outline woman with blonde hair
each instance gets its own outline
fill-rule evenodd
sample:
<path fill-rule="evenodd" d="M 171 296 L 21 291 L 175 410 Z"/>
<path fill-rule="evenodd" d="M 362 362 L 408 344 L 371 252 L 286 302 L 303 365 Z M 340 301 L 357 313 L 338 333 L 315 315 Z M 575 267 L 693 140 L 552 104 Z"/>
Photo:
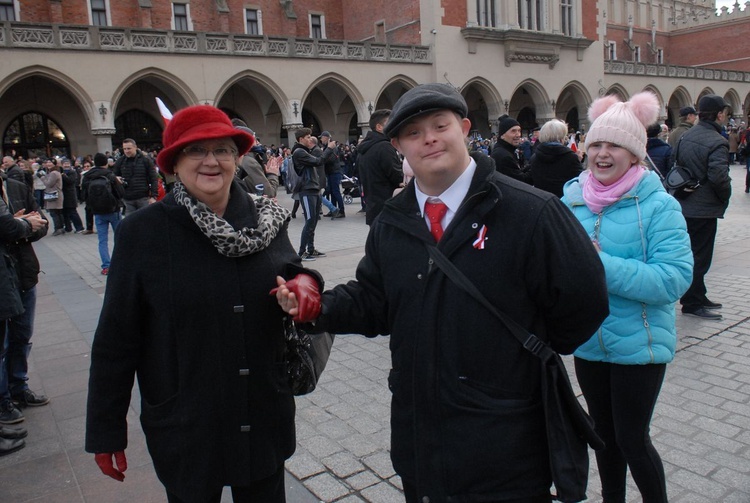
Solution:
<path fill-rule="evenodd" d="M 576 177 L 582 170 L 582 166 L 576 153 L 566 146 L 567 140 L 568 127 L 566 123 L 557 119 L 553 119 L 544 124 L 540 131 L 539 139 L 530 163 L 530 170 L 534 186 L 538 188 L 562 197 L 564 184 L 569 180 Z"/>

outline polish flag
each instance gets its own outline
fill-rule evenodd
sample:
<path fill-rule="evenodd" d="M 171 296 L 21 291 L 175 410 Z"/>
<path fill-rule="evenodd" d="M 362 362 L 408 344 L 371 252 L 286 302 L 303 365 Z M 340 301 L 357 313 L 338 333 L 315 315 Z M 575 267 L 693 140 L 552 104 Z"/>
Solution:
<path fill-rule="evenodd" d="M 173 116 L 172 114 L 160 98 L 156 97 L 156 101 L 161 115 L 163 119 L 166 127 Z"/>
<path fill-rule="evenodd" d="M 476 239 L 473 243 L 473 247 L 477 249 L 481 250 L 485 249 L 485 243 L 487 231 L 486 225 L 483 225 L 479 231 Z"/>
<path fill-rule="evenodd" d="M 577 147 L 575 140 L 575 136 L 571 136 L 570 139 L 568 147 L 575 153 L 578 150 Z"/>

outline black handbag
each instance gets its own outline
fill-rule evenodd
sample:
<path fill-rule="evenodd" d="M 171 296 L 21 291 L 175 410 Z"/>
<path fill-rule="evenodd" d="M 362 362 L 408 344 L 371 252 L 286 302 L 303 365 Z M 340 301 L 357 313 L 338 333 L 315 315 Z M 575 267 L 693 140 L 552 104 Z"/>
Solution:
<path fill-rule="evenodd" d="M 668 172 L 663 182 L 665 187 L 669 193 L 678 199 L 685 199 L 701 186 L 701 182 L 697 180 L 690 170 L 685 166 L 678 164 L 679 147 L 683 138 L 681 136 L 675 151 L 675 161 L 672 167 Z"/>
<path fill-rule="evenodd" d="M 327 332 L 309 333 L 296 326 L 295 322 L 289 316 L 282 318 L 286 341 L 286 356 L 288 377 L 290 386 L 294 395 L 299 396 L 307 394 L 314 390 L 329 358 L 335 335 Z"/>
<path fill-rule="evenodd" d="M 435 264 L 455 283 L 462 288 L 500 320 L 526 349 L 542 361 L 541 388 L 548 443 L 550 467 L 556 493 L 555 499 L 564 502 L 576 502 L 585 500 L 589 469 L 588 445 L 595 450 L 604 448 L 604 443 L 595 432 L 593 420 L 581 406 L 572 388 L 564 363 L 559 355 L 548 344 L 529 332 L 511 318 L 491 304 L 472 282 L 434 245 L 427 245 L 428 251 Z"/>

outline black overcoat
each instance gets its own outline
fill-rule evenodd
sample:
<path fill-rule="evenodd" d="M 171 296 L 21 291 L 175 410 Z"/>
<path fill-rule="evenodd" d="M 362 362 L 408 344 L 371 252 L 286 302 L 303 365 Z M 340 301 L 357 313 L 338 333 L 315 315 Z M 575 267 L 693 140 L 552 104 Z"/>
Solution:
<path fill-rule="evenodd" d="M 157 475 L 168 490 L 187 502 L 204 502 L 223 485 L 245 485 L 275 473 L 295 450 L 294 401 L 286 377 L 281 309 L 269 291 L 276 286 L 276 274 L 289 279 L 301 271 L 300 260 L 289 241 L 285 224 L 279 234 L 264 251 L 240 258 L 228 258 L 220 254 L 170 193 L 165 199 L 126 217 L 118 227 L 101 316 L 94 338 L 89 387 L 86 444 L 87 452 L 115 452 L 127 448 L 127 414 L 135 374 L 141 391 L 141 422 Z M 235 226 L 255 226 L 257 209 L 235 181 L 225 219 Z"/>
<path fill-rule="evenodd" d="M 501 323 L 449 279 L 430 260 L 425 244 L 433 239 L 419 210 L 412 181 L 402 193 L 388 201 L 369 232 L 365 256 L 357 267 L 356 280 L 334 288 L 323 295 L 323 313 L 316 325 L 340 333 L 391 334 L 392 369 L 390 373 L 392 442 L 391 455 L 396 473 L 416 486 L 419 499 L 427 497 L 432 503 L 494 501 L 548 494 L 551 480 L 540 388 L 540 361 L 523 348 Z M 602 264 L 579 222 L 556 197 L 495 172 L 493 160 L 483 154 L 474 156 L 478 166 L 466 198 L 437 246 L 498 308 L 566 354 L 588 339 L 608 314 L 608 301 Z M 479 240 L 486 229 L 485 241 Z"/>

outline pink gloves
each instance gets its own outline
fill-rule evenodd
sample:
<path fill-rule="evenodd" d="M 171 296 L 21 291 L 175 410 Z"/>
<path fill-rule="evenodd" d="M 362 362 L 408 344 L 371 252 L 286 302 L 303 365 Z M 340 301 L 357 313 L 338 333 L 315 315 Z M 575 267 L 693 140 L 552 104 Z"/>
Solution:
<path fill-rule="evenodd" d="M 113 453 L 99 453 L 95 454 L 95 460 L 103 474 L 107 475 L 118 481 L 123 481 L 125 477 L 123 472 L 127 470 L 127 460 L 124 451 L 118 451 Z M 117 470 L 113 465 L 112 457 L 114 456 L 117 466 Z"/>

